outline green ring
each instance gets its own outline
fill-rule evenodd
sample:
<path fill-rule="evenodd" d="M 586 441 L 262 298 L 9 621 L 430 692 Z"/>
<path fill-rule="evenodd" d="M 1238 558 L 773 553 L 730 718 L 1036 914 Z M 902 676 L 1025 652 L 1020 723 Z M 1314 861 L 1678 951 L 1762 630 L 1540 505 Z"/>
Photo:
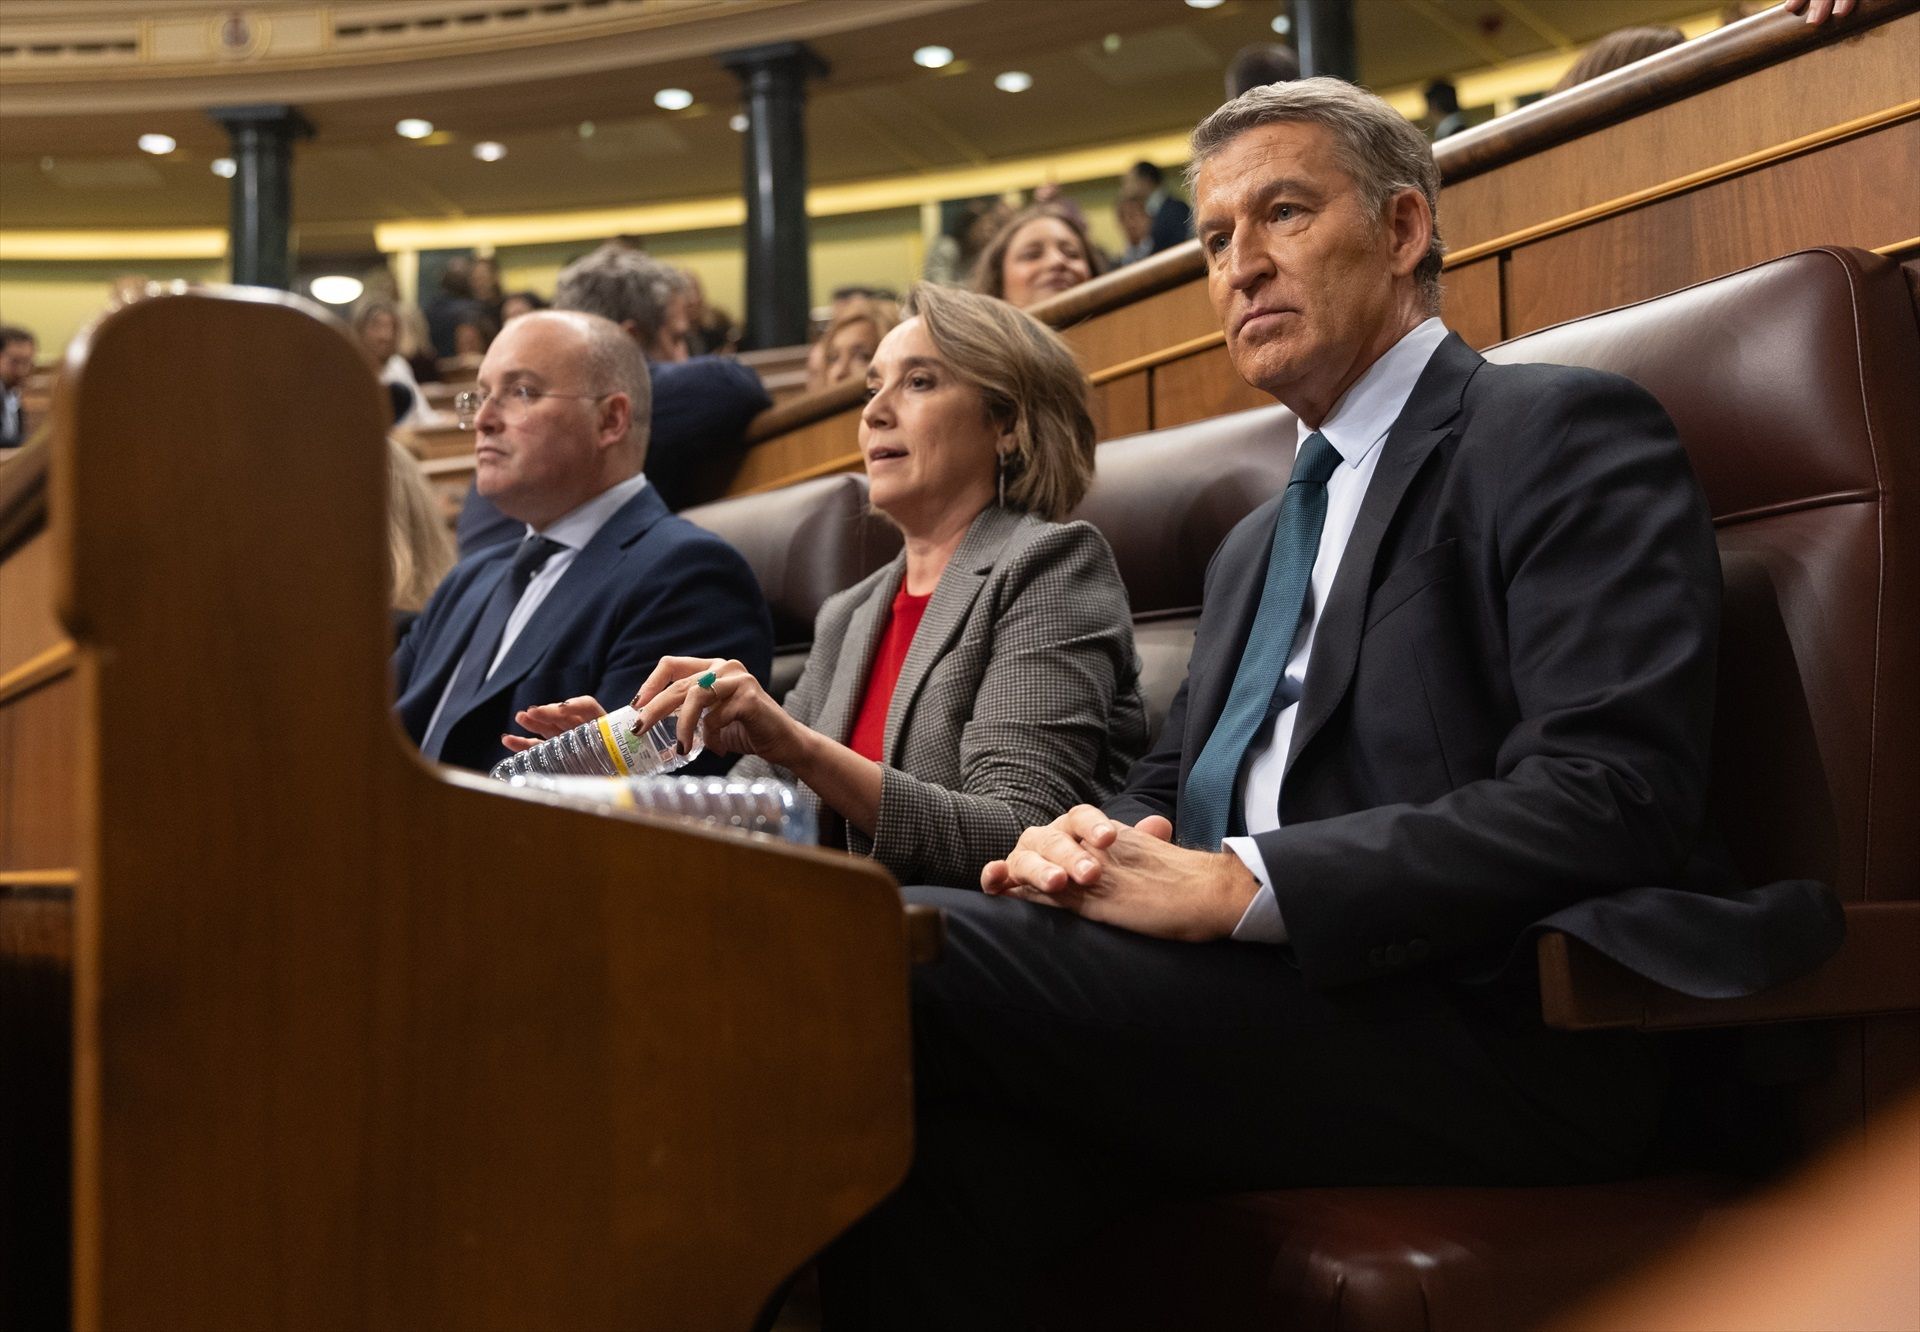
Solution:
<path fill-rule="evenodd" d="M 696 686 L 703 689 L 712 690 L 715 684 L 717 677 L 714 671 L 709 670 L 695 681 Z"/>

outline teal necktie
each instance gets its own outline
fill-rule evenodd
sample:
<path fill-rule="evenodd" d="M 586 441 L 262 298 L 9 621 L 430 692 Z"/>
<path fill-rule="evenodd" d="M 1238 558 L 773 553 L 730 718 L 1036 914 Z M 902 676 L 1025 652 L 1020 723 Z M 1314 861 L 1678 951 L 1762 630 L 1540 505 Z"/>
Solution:
<path fill-rule="evenodd" d="M 1241 767 L 1280 682 L 1296 636 L 1326 514 L 1326 480 L 1343 459 L 1317 430 L 1302 443 L 1279 510 L 1260 602 L 1225 705 L 1200 754 L 1189 771 L 1176 808 L 1176 836 L 1181 846 L 1217 852 L 1229 826 L 1230 808 Z"/>

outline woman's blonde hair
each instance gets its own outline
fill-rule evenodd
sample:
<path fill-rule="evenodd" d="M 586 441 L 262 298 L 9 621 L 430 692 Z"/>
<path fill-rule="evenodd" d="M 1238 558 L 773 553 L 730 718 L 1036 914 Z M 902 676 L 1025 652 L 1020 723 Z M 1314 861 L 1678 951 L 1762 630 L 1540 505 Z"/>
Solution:
<path fill-rule="evenodd" d="M 825 358 L 833 338 L 843 329 L 862 323 L 871 324 L 874 330 L 875 345 L 902 320 L 896 300 L 873 297 L 858 297 L 845 302 L 843 308 L 830 319 L 814 344 L 820 354 L 817 368 L 809 357 L 809 392 L 827 387 Z"/>
<path fill-rule="evenodd" d="M 1058 522 L 1068 517 L 1086 494 L 1094 475 L 1095 430 L 1090 412 L 1088 380 L 1062 339 L 1035 319 L 998 298 L 924 282 L 909 292 L 905 314 L 919 318 L 940 356 L 958 378 L 981 392 L 991 417 L 1011 431 L 1014 446 L 1001 460 L 1006 505 Z"/>
<path fill-rule="evenodd" d="M 1042 219 L 1051 219 L 1062 223 L 1074 234 L 1086 260 L 1090 279 L 1101 276 L 1106 270 L 1105 256 L 1093 243 L 1084 222 L 1077 211 L 1057 202 L 1032 204 L 1012 216 L 985 247 L 976 263 L 971 283 L 973 290 L 1005 299 L 1004 263 L 1015 236 L 1030 223 Z"/>
<path fill-rule="evenodd" d="M 389 491 L 388 516 L 393 610 L 419 611 L 455 562 L 455 547 L 445 519 L 414 457 L 391 437 L 387 440 Z"/>

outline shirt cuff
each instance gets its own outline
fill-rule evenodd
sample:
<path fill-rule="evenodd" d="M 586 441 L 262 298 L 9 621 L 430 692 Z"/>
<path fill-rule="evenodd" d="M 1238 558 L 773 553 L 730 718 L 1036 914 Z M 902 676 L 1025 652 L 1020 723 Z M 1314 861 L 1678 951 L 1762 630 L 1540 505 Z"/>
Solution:
<path fill-rule="evenodd" d="M 1231 935 L 1233 941 L 1273 944 L 1286 944 L 1289 937 L 1277 903 L 1277 898 L 1261 852 L 1252 837 L 1229 837 L 1223 840 L 1222 848 L 1238 856 L 1262 886 L 1246 909 Z"/>

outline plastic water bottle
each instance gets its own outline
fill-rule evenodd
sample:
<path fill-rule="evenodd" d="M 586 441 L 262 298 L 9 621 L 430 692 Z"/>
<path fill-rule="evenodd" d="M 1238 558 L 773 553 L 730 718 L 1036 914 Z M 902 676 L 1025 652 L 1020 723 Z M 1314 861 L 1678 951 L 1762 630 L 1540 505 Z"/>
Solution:
<path fill-rule="evenodd" d="M 760 834 L 799 844 L 816 844 L 818 835 L 814 810 L 790 784 L 770 779 L 738 781 L 723 777 L 658 776 L 614 778 L 535 774 L 514 777 L 510 783 L 517 788 L 541 791 L 605 812 L 665 815 L 709 826 Z"/>
<path fill-rule="evenodd" d="M 676 717 L 670 715 L 643 732 L 636 729 L 638 711 L 628 705 L 573 728 L 530 749 L 504 759 L 490 771 L 493 778 L 506 781 L 528 776 L 642 777 L 674 772 L 699 755 L 704 747 L 703 732 L 697 727 L 692 751 L 682 754 L 677 747 Z"/>

